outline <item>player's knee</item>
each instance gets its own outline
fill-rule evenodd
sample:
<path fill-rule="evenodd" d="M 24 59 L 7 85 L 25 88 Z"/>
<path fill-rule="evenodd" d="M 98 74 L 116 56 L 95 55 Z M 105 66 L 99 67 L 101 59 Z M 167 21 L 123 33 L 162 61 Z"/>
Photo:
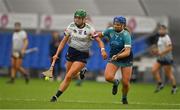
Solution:
<path fill-rule="evenodd" d="M 172 74 L 170 75 L 169 76 L 170 81 L 171 80 L 175 80 L 175 78 L 173 74 Z"/>
<path fill-rule="evenodd" d="M 129 80 L 125 79 L 123 80 L 122 81 L 123 87 L 128 87 L 129 85 Z"/>
<path fill-rule="evenodd" d="M 16 69 L 17 69 L 18 66 L 14 63 L 12 63 L 11 68 Z"/>
<path fill-rule="evenodd" d="M 17 65 L 15 65 L 12 67 L 16 70 L 18 70 L 19 69 Z"/>
<path fill-rule="evenodd" d="M 111 75 L 106 75 L 105 77 L 106 81 L 112 81 L 113 80 L 113 76 Z"/>
<path fill-rule="evenodd" d="M 16 69 L 18 68 L 14 65 L 12 65 L 11 67 L 12 69 Z"/>
<path fill-rule="evenodd" d="M 152 67 L 151 72 L 152 74 L 156 74 L 157 72 L 157 70 L 153 68 Z"/>
<path fill-rule="evenodd" d="M 21 70 L 21 67 L 19 66 L 14 67 L 19 71 Z"/>
<path fill-rule="evenodd" d="M 16 66 L 15 65 L 13 62 L 11 65 L 12 68 Z"/>
<path fill-rule="evenodd" d="M 128 88 L 129 86 L 129 82 L 127 83 L 123 83 L 123 88 Z"/>

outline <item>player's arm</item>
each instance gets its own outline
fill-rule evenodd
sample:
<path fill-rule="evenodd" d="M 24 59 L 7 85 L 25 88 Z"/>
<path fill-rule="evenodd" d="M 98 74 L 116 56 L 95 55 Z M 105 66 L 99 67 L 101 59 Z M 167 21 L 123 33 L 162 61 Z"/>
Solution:
<path fill-rule="evenodd" d="M 98 34 L 97 32 L 95 36 L 100 37 L 98 38 L 103 38 L 104 37 L 103 32 L 98 32 Z"/>
<path fill-rule="evenodd" d="M 53 56 L 53 60 L 59 59 L 58 58 L 59 53 L 62 51 L 62 50 L 67 42 L 69 38 L 69 36 L 65 35 L 61 42 L 60 43 L 57 50 L 55 55 Z"/>
<path fill-rule="evenodd" d="M 104 31 L 95 33 L 93 36 L 93 37 L 97 38 L 95 37 L 103 38 L 105 36 L 108 38 L 110 38 L 106 36 L 109 36 L 109 30 L 107 29 L 105 30 Z"/>
<path fill-rule="evenodd" d="M 129 56 L 131 51 L 131 47 L 126 47 L 124 48 L 117 54 L 112 57 L 112 60 L 115 60 L 124 58 Z"/>
<path fill-rule="evenodd" d="M 117 58 L 119 59 L 129 56 L 131 51 L 131 47 L 125 47 L 125 49 L 124 47 L 122 51 L 124 51 L 117 54 Z"/>
<path fill-rule="evenodd" d="M 101 50 L 101 54 L 103 58 L 103 59 L 107 59 L 107 54 L 104 47 L 104 43 L 102 41 L 99 37 L 95 37 L 95 39 L 97 42 Z"/>
<path fill-rule="evenodd" d="M 23 56 L 28 46 L 28 42 L 29 44 L 28 40 L 27 35 L 26 36 L 23 40 L 24 45 L 23 46 L 21 53 Z"/>

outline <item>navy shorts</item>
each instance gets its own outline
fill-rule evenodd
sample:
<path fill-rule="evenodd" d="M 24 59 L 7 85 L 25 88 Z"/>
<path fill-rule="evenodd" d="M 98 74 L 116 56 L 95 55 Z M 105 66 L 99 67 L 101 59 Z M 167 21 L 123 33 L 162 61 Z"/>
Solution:
<path fill-rule="evenodd" d="M 172 65 L 173 64 L 173 60 L 158 60 L 156 61 L 162 65 Z"/>
<path fill-rule="evenodd" d="M 66 60 L 71 62 L 78 61 L 85 63 L 87 63 L 87 59 L 89 58 L 89 53 L 87 52 L 82 52 L 74 48 L 70 47 L 69 46 L 66 56 Z"/>

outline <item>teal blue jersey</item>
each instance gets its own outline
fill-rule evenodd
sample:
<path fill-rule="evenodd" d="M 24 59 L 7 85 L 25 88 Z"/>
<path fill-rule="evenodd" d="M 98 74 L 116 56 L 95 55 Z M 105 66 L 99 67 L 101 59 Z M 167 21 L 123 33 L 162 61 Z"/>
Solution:
<path fill-rule="evenodd" d="M 109 40 L 110 44 L 110 58 L 112 58 L 112 56 L 118 54 L 123 48 L 127 47 L 131 47 L 132 44 L 131 37 L 130 33 L 126 30 L 122 30 L 121 32 L 116 32 L 113 28 L 109 28 L 107 29 L 102 32 L 103 36 Z M 113 61 L 114 64 L 115 62 L 117 66 L 131 66 L 132 64 L 133 56 L 132 51 L 131 49 L 130 55 L 124 58 L 120 59 L 116 61 Z"/>

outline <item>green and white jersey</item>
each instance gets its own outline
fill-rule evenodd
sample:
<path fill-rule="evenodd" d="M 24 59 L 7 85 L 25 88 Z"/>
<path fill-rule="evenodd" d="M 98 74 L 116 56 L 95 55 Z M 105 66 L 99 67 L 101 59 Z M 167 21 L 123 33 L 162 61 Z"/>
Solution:
<path fill-rule="evenodd" d="M 73 21 L 67 28 L 65 31 L 65 36 L 69 36 L 68 46 L 69 44 L 69 46 L 74 48 L 80 51 L 84 52 L 88 52 L 90 47 L 92 43 L 93 38 L 92 37 L 95 32 L 95 29 L 90 25 L 86 23 L 84 27 L 85 28 L 78 28 Z"/>
<path fill-rule="evenodd" d="M 166 34 L 165 36 L 161 37 L 159 35 L 158 44 L 157 42 L 158 48 L 158 50 L 161 52 L 165 50 L 168 45 L 172 45 L 171 39 L 170 39 L 169 35 Z M 172 60 L 173 59 L 172 52 L 173 51 L 171 51 L 167 53 L 161 57 L 159 55 L 158 59 L 161 60 Z"/>

